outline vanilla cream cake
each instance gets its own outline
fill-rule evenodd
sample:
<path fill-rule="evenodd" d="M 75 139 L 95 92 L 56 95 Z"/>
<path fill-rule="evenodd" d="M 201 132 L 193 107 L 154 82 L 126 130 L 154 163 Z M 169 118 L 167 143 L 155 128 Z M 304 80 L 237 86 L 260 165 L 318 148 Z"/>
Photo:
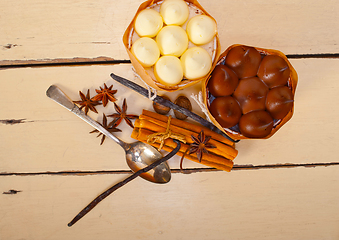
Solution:
<path fill-rule="evenodd" d="M 194 4 L 181 0 L 167 0 L 160 1 L 140 11 L 137 16 L 134 23 L 129 32 L 128 43 L 128 47 L 136 58 L 144 67 L 148 75 L 157 83 L 166 87 L 170 87 L 175 86 L 179 88 L 183 87 L 188 83 L 199 79 L 207 75 L 211 68 L 216 58 L 218 45 L 216 25 L 215 21 Z M 140 59 L 147 59 L 147 57 L 136 56 L 133 45 L 138 44 L 138 40 L 143 36 L 138 33 L 145 32 L 143 25 L 138 20 L 140 14 L 145 20 L 144 11 L 149 12 L 155 16 L 155 20 L 149 19 L 145 22 L 150 22 L 145 25 L 148 30 L 153 28 L 153 33 L 157 31 L 160 24 L 156 12 L 162 17 L 163 25 L 157 33 L 152 38 L 157 44 L 160 52 L 160 56 L 157 61 L 159 61 L 155 74 L 155 64 L 150 66 Z M 164 56 L 172 56 L 177 58 L 177 61 L 173 59 L 165 61 L 160 59 Z M 175 75 L 170 77 L 160 77 L 167 75 L 160 73 L 161 69 L 166 69 L 167 73 Z M 178 59 L 181 62 L 182 70 L 177 70 Z M 169 69 L 177 69 L 174 73 L 168 72 Z M 183 75 L 182 79 L 178 81 L 178 76 L 181 76 L 181 71 Z M 148 55 L 147 50 L 142 50 L 143 53 Z M 170 64 L 167 68 L 163 63 Z M 154 48 L 151 52 L 158 52 Z M 151 37 L 151 34 L 146 35 Z"/>

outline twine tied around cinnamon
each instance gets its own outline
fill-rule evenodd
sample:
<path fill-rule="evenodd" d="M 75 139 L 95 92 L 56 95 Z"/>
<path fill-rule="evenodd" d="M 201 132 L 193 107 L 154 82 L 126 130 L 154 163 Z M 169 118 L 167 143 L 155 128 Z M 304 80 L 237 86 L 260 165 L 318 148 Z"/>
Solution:
<path fill-rule="evenodd" d="M 147 142 L 152 144 L 159 140 L 160 144 L 160 146 L 159 146 L 158 150 L 159 152 L 162 148 L 166 139 L 170 138 L 178 140 L 184 143 L 186 143 L 186 139 L 185 136 L 180 134 L 174 133 L 170 130 L 171 115 L 169 115 L 167 123 L 166 131 L 164 132 L 159 132 L 151 134 L 147 137 Z"/>

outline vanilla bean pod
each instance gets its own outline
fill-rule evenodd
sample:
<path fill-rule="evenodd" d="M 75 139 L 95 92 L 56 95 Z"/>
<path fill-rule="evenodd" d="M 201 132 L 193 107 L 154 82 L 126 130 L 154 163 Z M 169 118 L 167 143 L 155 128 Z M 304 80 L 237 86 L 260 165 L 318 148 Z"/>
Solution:
<path fill-rule="evenodd" d="M 68 225 L 70 227 L 73 225 L 83 217 L 95 207 L 95 206 L 112 193 L 119 188 L 123 186 L 140 175 L 141 174 L 149 171 L 174 156 L 179 150 L 181 146 L 180 142 L 177 140 L 172 140 L 177 144 L 176 148 L 164 157 L 158 160 L 144 168 L 136 172 L 124 180 L 116 184 L 101 194 L 90 203 L 81 211 L 74 218 Z"/>
<path fill-rule="evenodd" d="M 165 99 L 160 96 L 156 96 L 153 100 L 153 101 L 162 105 L 165 106 L 169 107 L 182 113 L 206 127 L 215 132 L 219 134 L 233 142 L 239 142 L 239 140 L 235 140 L 231 138 L 226 134 L 216 127 L 215 125 L 196 114 L 190 111 L 189 110 L 179 106 L 170 101 Z M 111 73 L 111 77 L 118 82 L 137 92 L 146 97 L 150 96 L 149 95 L 148 90 L 129 80 Z"/>

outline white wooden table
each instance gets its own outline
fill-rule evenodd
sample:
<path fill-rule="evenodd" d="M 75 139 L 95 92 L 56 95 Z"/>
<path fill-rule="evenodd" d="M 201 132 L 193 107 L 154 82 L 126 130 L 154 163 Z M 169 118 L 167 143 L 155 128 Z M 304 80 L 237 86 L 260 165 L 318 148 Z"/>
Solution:
<path fill-rule="evenodd" d="M 339 110 L 339 26 L 338 21 L 339 3 L 335 1 L 245 1 L 199 0 L 200 4 L 217 20 L 222 51 L 236 43 L 280 50 L 288 56 L 299 77 L 295 100 L 295 112 L 291 120 L 269 140 L 243 140 L 235 146 L 240 152 L 230 173 L 213 170 L 186 160 L 184 166 L 195 172 L 187 175 L 179 173 L 179 158 L 168 161 L 173 171 L 171 182 L 164 185 L 153 184 L 138 178 L 111 195 L 71 228 L 66 225 L 78 212 L 100 193 L 131 174 L 125 161 L 124 152 L 117 144 L 108 139 L 100 146 L 100 139 L 89 133 L 93 128 L 46 97 L 45 92 L 50 85 L 56 84 L 74 100 L 79 100 L 78 91 L 94 90 L 105 83 L 114 85 L 114 89 L 118 89 L 118 105 L 125 97 L 131 104 L 128 109 L 131 113 L 140 114 L 143 108 L 152 110 L 152 102 L 111 80 L 109 74 L 113 72 L 142 84 L 135 79 L 129 63 L 115 64 L 121 60 L 129 60 L 122 43 L 122 35 L 142 1 L 88 0 L 61 0 L 57 1 L 23 0 L 16 1 L 2 0 L 0 4 L 0 215 L 0 239 L 221 239 L 339 239 L 339 162 L 338 158 L 339 132 L 338 124 Z M 200 91 L 200 84 L 183 91 L 167 94 L 173 99 L 179 94 Z M 131 129 L 124 123 L 121 138 L 130 142 Z M 113 113 L 112 103 L 107 108 L 98 108 L 100 112 Z M 102 116 L 90 113 L 93 118 L 100 120 Z M 200 114 L 198 106 L 193 102 L 193 109 Z"/>

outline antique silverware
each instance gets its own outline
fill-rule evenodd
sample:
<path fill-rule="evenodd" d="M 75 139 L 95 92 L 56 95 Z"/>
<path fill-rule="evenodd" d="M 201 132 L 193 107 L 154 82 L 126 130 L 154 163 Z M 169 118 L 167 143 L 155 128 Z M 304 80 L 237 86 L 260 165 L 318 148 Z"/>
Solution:
<path fill-rule="evenodd" d="M 132 143 L 126 143 L 121 140 L 108 131 L 97 122 L 95 121 L 87 115 L 62 92 L 61 89 L 54 85 L 49 87 L 46 93 L 47 96 L 66 108 L 75 114 L 80 118 L 105 135 L 113 140 L 121 146 L 125 150 L 126 156 L 126 162 L 133 172 L 137 172 L 137 171 L 146 167 L 163 157 L 161 153 L 157 149 L 152 146 L 145 143 L 139 141 Z M 139 176 L 149 181 L 156 183 L 166 183 L 170 181 L 171 177 L 171 171 L 166 161 L 151 169 L 147 172 L 141 173 Z"/>

